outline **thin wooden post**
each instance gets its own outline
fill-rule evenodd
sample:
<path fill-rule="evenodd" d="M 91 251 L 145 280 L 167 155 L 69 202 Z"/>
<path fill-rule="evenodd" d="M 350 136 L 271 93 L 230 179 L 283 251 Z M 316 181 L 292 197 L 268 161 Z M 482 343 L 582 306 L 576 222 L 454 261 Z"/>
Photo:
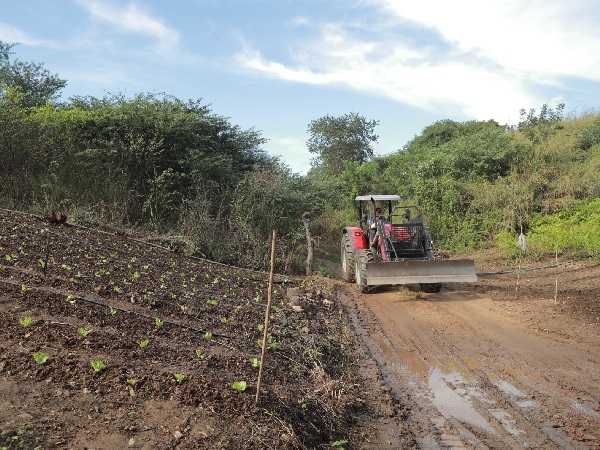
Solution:
<path fill-rule="evenodd" d="M 272 297 L 272 291 L 274 272 L 276 237 L 276 231 L 273 230 L 272 238 L 271 257 L 271 261 L 269 281 L 268 287 L 267 302 L 264 324 L 262 347 L 256 392 L 255 403 L 256 406 L 258 403 L 264 363 L 265 351 L 267 343 L 268 329 L 271 305 Z"/>
<path fill-rule="evenodd" d="M 555 249 L 555 261 L 556 265 L 555 278 L 555 294 L 554 299 L 555 303 L 557 303 L 558 285 L 559 264 L 558 261 L 558 251 L 559 250 Z"/>
<path fill-rule="evenodd" d="M 307 257 L 305 267 L 306 276 L 312 276 L 312 268 L 314 253 L 314 241 L 311 236 L 310 227 L 310 219 L 308 213 L 304 212 L 302 216 L 302 221 L 304 225 L 305 229 L 306 236 L 307 242 Z"/>
<path fill-rule="evenodd" d="M 518 270 L 517 275 L 517 279 L 515 289 L 515 296 L 518 296 L 518 291 L 520 278 L 521 268 L 521 256 L 522 252 L 520 250 L 519 259 Z"/>

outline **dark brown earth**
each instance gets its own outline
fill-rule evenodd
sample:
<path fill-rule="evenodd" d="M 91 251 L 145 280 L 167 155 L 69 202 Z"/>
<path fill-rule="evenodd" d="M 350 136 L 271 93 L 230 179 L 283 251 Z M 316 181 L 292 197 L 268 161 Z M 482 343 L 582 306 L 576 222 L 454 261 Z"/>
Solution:
<path fill-rule="evenodd" d="M 351 322 L 375 361 L 385 383 L 404 409 L 406 425 L 420 448 L 485 449 L 573 449 L 600 448 L 600 313 L 599 288 L 600 266 L 596 260 L 582 260 L 551 266 L 553 262 L 522 261 L 522 271 L 514 273 L 519 264 L 502 266 L 480 254 L 475 266 L 480 273 L 479 283 L 448 285 L 438 294 L 421 293 L 416 286 L 386 288 L 367 296 L 358 294 L 352 285 L 343 290 Z M 396 448 L 393 443 L 379 448 Z"/>
<path fill-rule="evenodd" d="M 275 278 L 259 405 L 254 405 L 259 371 L 251 358 L 260 358 L 268 290 L 268 275 L 190 259 L 120 233 L 63 224 L 51 226 L 42 218 L 2 210 L 0 238 L 0 448 L 148 449 L 169 448 L 325 448 L 351 441 L 354 448 L 373 435 L 367 422 L 392 412 L 385 404 L 392 399 L 373 395 L 357 372 L 356 344 L 341 303 L 325 290 L 328 280 Z M 232 384 L 244 381 L 247 387 L 245 391 L 234 390 Z M 100 360 L 106 368 L 96 371 L 91 362 Z M 46 353 L 48 360 L 39 364 L 34 357 Z"/>
<path fill-rule="evenodd" d="M 504 274 L 483 274 L 477 284 L 448 285 L 438 294 L 422 293 L 415 286 L 387 288 L 370 295 L 359 295 L 354 286 L 323 278 L 275 278 L 270 326 L 259 403 L 255 405 L 258 372 L 251 359 L 260 357 L 269 276 L 185 257 L 124 234 L 63 224 L 54 226 L 38 217 L 2 210 L 0 234 L 0 448 L 122 449 L 127 448 L 233 449 L 326 448 L 369 449 L 444 448 L 600 448 L 600 305 L 598 298 L 600 267 L 597 261 L 587 260 L 516 274 L 514 265 L 502 265 L 491 254 L 475 257 L 478 272 L 509 271 Z M 232 389 L 232 383 L 244 381 L 248 388 L 242 392 Z M 541 267 L 545 262 L 523 261 L 523 267 Z M 47 352 L 48 361 L 39 365 L 34 357 Z M 105 368 L 95 372 L 91 361 L 103 361 Z"/>

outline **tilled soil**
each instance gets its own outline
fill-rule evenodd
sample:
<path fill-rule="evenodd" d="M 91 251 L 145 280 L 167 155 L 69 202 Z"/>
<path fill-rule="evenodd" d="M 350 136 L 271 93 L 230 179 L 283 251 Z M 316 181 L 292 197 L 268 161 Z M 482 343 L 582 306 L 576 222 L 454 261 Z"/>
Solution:
<path fill-rule="evenodd" d="M 374 294 L 361 295 L 353 285 L 321 278 L 275 277 L 259 403 L 255 404 L 269 275 L 191 259 L 119 232 L 67 225 L 50 226 L 44 218 L 2 210 L 0 227 L 0 447 L 11 449 L 43 448 L 88 449 L 160 448 L 197 449 L 278 449 L 282 448 L 411 449 L 600 448 L 600 303 L 598 299 L 599 262 L 587 259 L 550 268 L 551 262 L 523 261 L 522 267 L 540 269 L 515 272 L 518 267 L 502 265 L 491 255 L 476 256 L 479 283 L 448 285 L 439 293 L 423 293 L 415 286 L 381 288 Z"/>
<path fill-rule="evenodd" d="M 269 281 L 268 274 L 246 271 L 185 257 L 120 233 L 63 224 L 50 226 L 44 218 L 2 210 L 0 234 L 0 447 L 9 449 L 40 448 L 90 449 L 311 448 L 336 446 L 356 449 L 378 434 L 368 424 L 391 412 L 391 395 L 365 388 L 365 379 L 359 375 L 356 344 L 341 303 L 313 279 L 294 279 L 278 276 L 273 279 L 272 304 L 258 405 L 256 399 Z"/>

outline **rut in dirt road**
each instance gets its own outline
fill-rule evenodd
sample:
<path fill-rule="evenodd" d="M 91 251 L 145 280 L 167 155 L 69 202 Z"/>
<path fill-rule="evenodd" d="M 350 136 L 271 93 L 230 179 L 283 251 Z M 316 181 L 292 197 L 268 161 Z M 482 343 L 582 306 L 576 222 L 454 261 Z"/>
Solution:
<path fill-rule="evenodd" d="M 550 449 L 563 448 L 584 449 L 597 448 L 600 435 L 599 354 L 600 342 L 597 325 L 581 323 L 567 316 L 546 316 L 549 303 L 546 299 L 516 299 L 508 297 L 501 300 L 503 290 L 495 290 L 493 299 L 466 285 L 458 285 L 461 291 L 446 288 L 439 294 L 416 293 L 405 287 L 384 289 L 369 295 L 360 295 L 348 284 L 342 290 L 355 329 L 377 362 L 382 377 L 401 404 L 409 406 L 408 425 L 419 447 L 429 449 L 446 448 L 487 449 L 526 448 Z M 534 325 L 540 317 L 547 328 L 568 326 L 575 338 L 541 330 Z M 477 288 L 482 291 L 491 281 L 484 281 Z"/>

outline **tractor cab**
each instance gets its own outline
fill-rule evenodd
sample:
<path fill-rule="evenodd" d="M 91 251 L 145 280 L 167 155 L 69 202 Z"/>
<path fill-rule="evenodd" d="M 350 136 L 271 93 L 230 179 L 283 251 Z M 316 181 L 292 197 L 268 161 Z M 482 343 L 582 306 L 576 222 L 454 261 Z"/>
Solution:
<path fill-rule="evenodd" d="M 443 260 L 428 233 L 420 207 L 399 205 L 399 195 L 365 195 L 357 197 L 359 226 L 349 226 L 342 229 L 341 252 L 342 273 L 346 281 L 355 281 L 361 292 L 370 292 L 372 286 L 381 285 L 420 283 L 423 290 L 430 292 L 439 292 L 442 282 L 476 282 L 477 278 L 472 260 Z"/>

